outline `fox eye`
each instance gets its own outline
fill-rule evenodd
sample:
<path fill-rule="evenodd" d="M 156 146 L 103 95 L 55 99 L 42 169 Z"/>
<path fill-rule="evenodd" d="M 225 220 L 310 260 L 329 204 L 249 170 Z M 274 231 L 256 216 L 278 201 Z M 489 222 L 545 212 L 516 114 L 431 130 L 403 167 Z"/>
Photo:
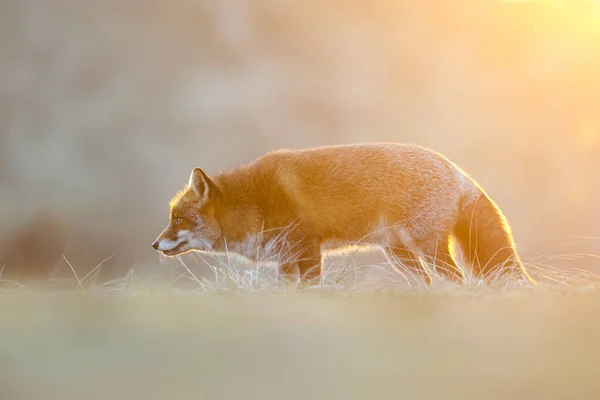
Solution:
<path fill-rule="evenodd" d="M 177 225 L 181 223 L 182 222 L 182 218 L 178 218 L 175 220 L 175 224 Z"/>

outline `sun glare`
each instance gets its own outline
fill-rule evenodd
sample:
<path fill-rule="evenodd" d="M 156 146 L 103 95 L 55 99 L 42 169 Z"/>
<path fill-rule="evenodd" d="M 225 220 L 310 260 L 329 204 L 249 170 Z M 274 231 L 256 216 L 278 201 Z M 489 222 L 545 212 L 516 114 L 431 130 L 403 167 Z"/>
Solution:
<path fill-rule="evenodd" d="M 507 3 L 518 3 L 526 5 L 527 4 L 542 6 L 546 6 L 560 9 L 564 11 L 569 11 L 574 12 L 583 10 L 600 12 L 600 0 L 501 0 Z"/>
<path fill-rule="evenodd" d="M 560 29 L 566 29 L 570 31 L 594 37 L 598 36 L 598 40 L 600 40 L 600 0 L 502 0 L 505 4 L 508 3 L 520 8 L 524 8 L 526 14 L 536 21 L 543 21 L 551 30 Z"/>

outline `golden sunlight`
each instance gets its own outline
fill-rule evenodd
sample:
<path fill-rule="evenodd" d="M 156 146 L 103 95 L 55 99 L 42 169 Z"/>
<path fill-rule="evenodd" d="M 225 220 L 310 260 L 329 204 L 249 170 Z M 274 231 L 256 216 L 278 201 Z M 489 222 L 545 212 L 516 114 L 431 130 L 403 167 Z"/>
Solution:
<path fill-rule="evenodd" d="M 600 127 L 596 118 L 590 115 L 585 117 L 581 120 L 577 130 L 577 134 L 578 144 L 582 147 L 588 149 L 596 147 L 598 144 L 600 132 Z"/>
<path fill-rule="evenodd" d="M 509 3 L 518 8 L 532 19 L 535 20 L 534 26 L 542 25 L 551 32 L 557 29 L 567 29 L 580 35 L 596 37 L 600 40 L 600 0 L 501 0 L 505 4 Z"/>

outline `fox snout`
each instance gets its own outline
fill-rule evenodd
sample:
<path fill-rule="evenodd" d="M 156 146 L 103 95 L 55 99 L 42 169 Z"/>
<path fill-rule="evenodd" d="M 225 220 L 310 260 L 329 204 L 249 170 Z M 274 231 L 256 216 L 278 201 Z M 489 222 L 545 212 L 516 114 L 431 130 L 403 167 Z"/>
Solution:
<path fill-rule="evenodd" d="M 170 224 L 158 237 L 152 244 L 152 247 L 163 254 L 169 256 L 177 255 L 189 250 L 190 231 L 186 230 L 175 230 Z"/>

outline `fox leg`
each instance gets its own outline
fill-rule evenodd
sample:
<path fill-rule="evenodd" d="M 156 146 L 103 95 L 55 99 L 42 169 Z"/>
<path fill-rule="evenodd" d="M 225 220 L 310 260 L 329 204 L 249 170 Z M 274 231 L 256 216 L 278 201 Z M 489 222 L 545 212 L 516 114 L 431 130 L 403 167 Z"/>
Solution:
<path fill-rule="evenodd" d="M 421 263 L 421 262 L 415 253 L 406 248 L 398 246 L 385 246 L 384 252 L 389 262 L 395 266 L 399 262 L 410 271 L 409 272 L 424 279 L 427 284 L 431 285 L 431 277 Z"/>
<path fill-rule="evenodd" d="M 322 271 L 322 256 L 319 242 L 317 241 L 304 240 L 298 244 L 300 249 L 296 258 L 292 261 L 281 264 L 280 269 L 280 273 L 285 280 L 297 281 L 298 277 L 301 283 L 319 283 Z"/>
<path fill-rule="evenodd" d="M 281 264 L 279 268 L 279 277 L 280 281 L 296 283 L 298 280 L 299 271 L 297 263 L 293 262 L 294 263 L 289 263 Z"/>
<path fill-rule="evenodd" d="M 423 251 L 425 262 L 429 263 L 435 267 L 435 271 L 447 279 L 454 282 L 463 282 L 463 274 L 456 264 L 450 253 L 450 247 L 449 238 L 440 240 L 438 243 L 435 243 L 431 246 L 426 247 Z"/>
<path fill-rule="evenodd" d="M 306 282 L 318 283 L 320 279 L 322 271 L 322 257 L 320 247 L 311 247 L 304 252 L 301 258 L 298 262 L 298 267 L 301 281 Z"/>

